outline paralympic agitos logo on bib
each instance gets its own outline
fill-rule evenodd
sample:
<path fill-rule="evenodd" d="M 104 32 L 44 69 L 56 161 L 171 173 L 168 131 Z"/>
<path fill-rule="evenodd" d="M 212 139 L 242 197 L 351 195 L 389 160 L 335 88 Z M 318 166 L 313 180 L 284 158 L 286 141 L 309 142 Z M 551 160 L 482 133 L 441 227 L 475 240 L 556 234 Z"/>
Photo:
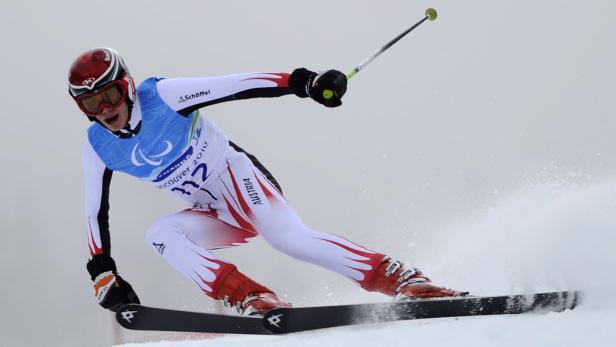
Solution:
<path fill-rule="evenodd" d="M 191 94 L 187 94 L 183 96 L 180 96 L 178 103 L 182 103 L 189 100 L 200 97 L 209 95 L 210 94 L 210 90 L 209 89 L 207 90 L 202 90 L 202 91 Z"/>
<path fill-rule="evenodd" d="M 168 154 L 172 151 L 173 147 L 171 142 L 165 140 L 166 148 L 159 153 L 155 154 L 149 155 L 144 154 L 140 148 L 138 143 L 133 147 L 131 155 L 131 162 L 136 166 L 141 166 L 147 164 L 154 166 L 160 166 L 163 161 L 163 157 Z"/>

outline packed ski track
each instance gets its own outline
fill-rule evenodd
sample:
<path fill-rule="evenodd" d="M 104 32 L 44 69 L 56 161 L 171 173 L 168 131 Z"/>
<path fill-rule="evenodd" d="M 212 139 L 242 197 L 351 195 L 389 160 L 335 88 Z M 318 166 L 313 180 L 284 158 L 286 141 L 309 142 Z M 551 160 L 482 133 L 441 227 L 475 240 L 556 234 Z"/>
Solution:
<path fill-rule="evenodd" d="M 442 226 L 429 243 L 436 245 L 432 252 L 418 253 L 425 263 L 429 263 L 435 276 L 458 288 L 464 288 L 477 295 L 491 295 L 556 290 L 582 290 L 584 294 L 581 304 L 574 310 L 560 313 L 534 313 L 516 316 L 500 316 L 453 318 L 384 323 L 338 328 L 279 336 L 213 336 L 193 334 L 171 334 L 169 340 L 122 346 L 172 347 L 229 346 L 338 346 L 345 344 L 356 346 L 495 346 L 607 346 L 616 341 L 616 300 L 613 295 L 616 288 L 616 279 L 613 275 L 616 267 L 616 253 L 612 250 L 616 240 L 616 182 L 610 181 L 589 185 L 573 183 L 568 180 L 551 181 L 521 189 L 519 193 L 502 199 L 465 220 Z"/>

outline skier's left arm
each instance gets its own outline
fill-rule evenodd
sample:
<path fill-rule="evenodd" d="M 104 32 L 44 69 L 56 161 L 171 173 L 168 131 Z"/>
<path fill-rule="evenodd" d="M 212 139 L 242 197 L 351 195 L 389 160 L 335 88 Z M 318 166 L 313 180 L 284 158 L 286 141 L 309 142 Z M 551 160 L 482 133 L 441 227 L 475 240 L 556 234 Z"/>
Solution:
<path fill-rule="evenodd" d="M 248 73 L 214 77 L 190 78 L 179 78 L 163 79 L 157 82 L 157 88 L 160 96 L 171 108 L 182 114 L 187 115 L 197 109 L 222 102 L 264 97 L 277 97 L 290 94 L 294 94 L 303 98 L 308 97 L 328 107 L 335 107 L 341 105 L 341 99 L 346 91 L 347 78 L 344 74 L 336 70 L 331 70 L 318 74 L 304 68 L 295 69 L 291 74 L 285 73 Z M 327 100 L 322 96 L 325 89 L 333 91 L 333 96 Z"/>
<path fill-rule="evenodd" d="M 94 284 L 95 296 L 98 302 L 102 307 L 115 311 L 125 304 L 130 303 L 139 303 L 139 299 L 132 286 L 119 275 L 117 269 L 115 261 L 111 256 L 111 241 L 108 221 L 109 217 L 109 194 L 112 172 L 102 161 L 98 156 L 89 142 L 83 148 L 84 170 L 85 205 L 88 246 L 91 258 L 87 263 L 87 269 Z"/>

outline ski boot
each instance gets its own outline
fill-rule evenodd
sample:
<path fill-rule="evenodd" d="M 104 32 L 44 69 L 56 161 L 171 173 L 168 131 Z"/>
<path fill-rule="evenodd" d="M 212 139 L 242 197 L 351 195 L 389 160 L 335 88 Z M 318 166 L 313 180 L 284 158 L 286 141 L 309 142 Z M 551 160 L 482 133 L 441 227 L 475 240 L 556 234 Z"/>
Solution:
<path fill-rule="evenodd" d="M 464 296 L 469 293 L 455 291 L 447 288 L 434 285 L 419 269 L 413 268 L 405 269 L 399 261 L 396 261 L 385 255 L 382 261 L 375 271 L 370 285 L 366 290 L 379 292 L 393 297 L 395 301 L 400 301 L 416 299 L 434 298 Z"/>
<path fill-rule="evenodd" d="M 223 301 L 224 306 L 233 308 L 242 315 L 255 316 L 262 316 L 267 312 L 275 308 L 282 308 L 291 307 L 290 304 L 279 299 L 273 291 L 259 284 L 243 274 L 234 268 L 221 283 L 214 296 Z"/>

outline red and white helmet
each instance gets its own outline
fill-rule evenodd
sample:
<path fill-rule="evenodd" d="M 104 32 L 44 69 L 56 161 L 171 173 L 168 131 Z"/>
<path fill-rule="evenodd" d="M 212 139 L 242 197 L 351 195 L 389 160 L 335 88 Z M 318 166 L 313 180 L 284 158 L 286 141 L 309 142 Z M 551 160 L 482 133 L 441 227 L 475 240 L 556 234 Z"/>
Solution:
<path fill-rule="evenodd" d="M 71 65 L 68 78 L 69 84 L 69 92 L 82 111 L 91 118 L 96 113 L 88 112 L 80 101 L 80 99 L 93 94 L 112 83 L 117 84 L 121 89 L 124 101 L 127 97 L 131 104 L 135 102 L 135 85 L 127 67 L 122 58 L 116 51 L 110 48 L 102 47 L 98 47 L 87 51 L 80 55 Z"/>

